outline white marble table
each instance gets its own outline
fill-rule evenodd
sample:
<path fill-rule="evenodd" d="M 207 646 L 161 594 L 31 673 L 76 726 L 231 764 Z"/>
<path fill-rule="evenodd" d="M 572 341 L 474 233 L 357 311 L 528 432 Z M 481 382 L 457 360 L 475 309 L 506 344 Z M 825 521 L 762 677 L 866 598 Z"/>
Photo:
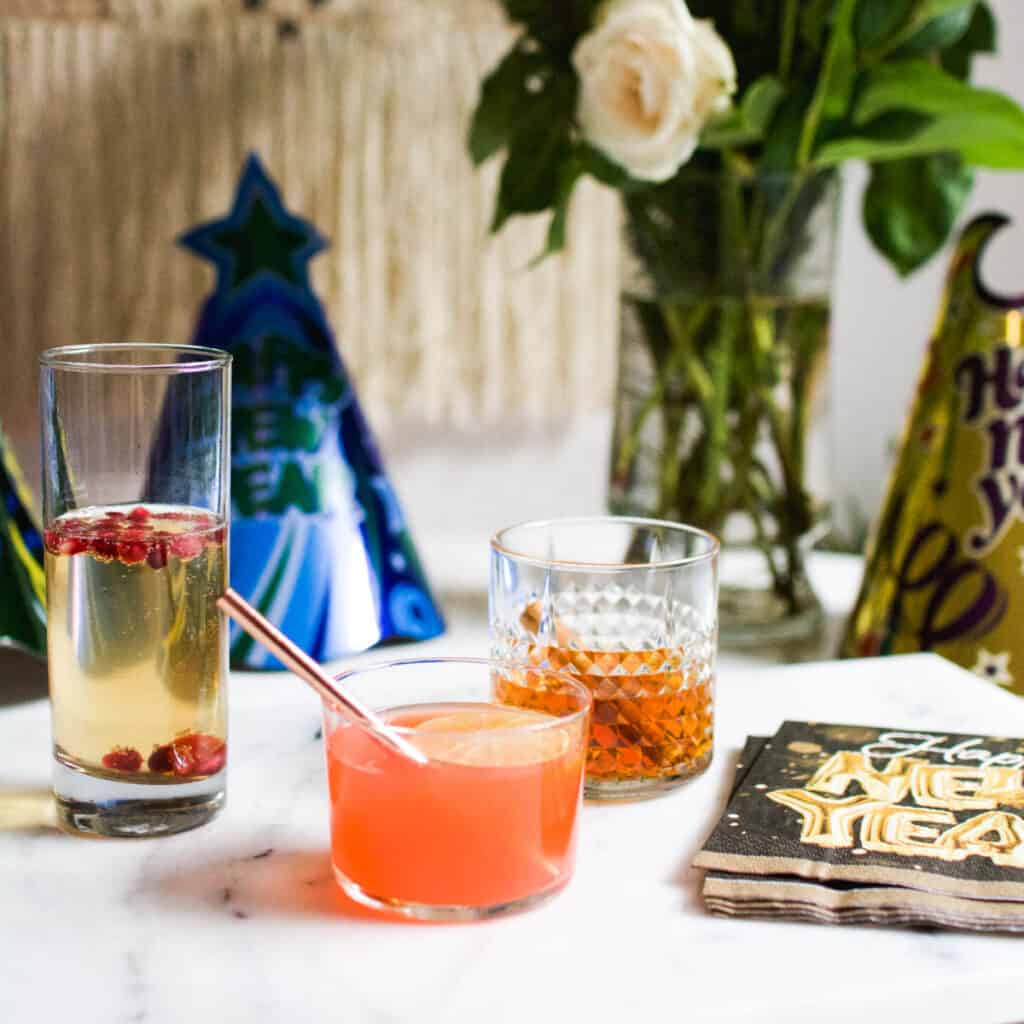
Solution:
<path fill-rule="evenodd" d="M 785 717 L 1024 735 L 1024 703 L 932 655 L 767 669 L 751 660 L 724 658 L 719 671 L 717 753 L 708 773 L 668 796 L 629 805 L 585 805 L 576 877 L 561 895 L 533 912 L 477 925 L 417 925 L 383 919 L 343 901 L 329 876 L 326 797 L 316 698 L 283 675 L 237 674 L 232 681 L 229 806 L 213 824 L 187 834 L 153 841 L 92 841 L 66 836 L 45 827 L 49 732 L 45 700 L 22 701 L 0 710 L 0 1022 L 153 1023 L 315 1021 L 469 1024 L 512 1022 L 711 1020 L 1006 1022 L 1024 1018 L 1021 939 L 944 933 L 724 920 L 708 916 L 699 905 L 699 875 L 687 865 L 724 804 L 736 752 L 747 734 L 772 732 Z M 477 609 L 456 610 L 452 635 L 416 651 L 479 652 L 486 636 Z"/>

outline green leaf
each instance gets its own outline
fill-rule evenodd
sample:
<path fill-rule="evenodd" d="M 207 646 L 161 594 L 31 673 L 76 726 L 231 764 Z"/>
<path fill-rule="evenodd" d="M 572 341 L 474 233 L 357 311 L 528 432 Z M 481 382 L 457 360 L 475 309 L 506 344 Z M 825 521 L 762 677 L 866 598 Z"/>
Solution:
<path fill-rule="evenodd" d="M 632 179 L 626 170 L 597 148 L 585 142 L 578 142 L 576 148 L 575 157 L 584 173 L 588 174 L 607 186 L 620 190 L 627 190 L 644 185 Z"/>
<path fill-rule="evenodd" d="M 576 80 L 570 77 L 553 78 L 545 89 L 532 97 L 531 105 L 526 108 L 509 145 L 508 155 L 501 174 L 492 231 L 497 231 L 511 215 L 535 213 L 555 206 L 558 199 L 563 163 L 573 155 L 570 139 L 571 121 L 575 104 Z"/>
<path fill-rule="evenodd" d="M 751 84 L 745 92 L 739 105 L 726 114 L 709 122 L 701 136 L 701 146 L 708 148 L 740 147 L 761 140 L 764 136 L 786 94 L 785 88 L 778 78 L 767 74 Z"/>
<path fill-rule="evenodd" d="M 885 113 L 897 110 L 907 110 L 930 115 L 953 113 L 967 106 L 977 115 L 998 114 L 1010 117 L 1024 117 L 1016 103 L 999 93 L 974 87 L 950 75 L 937 66 L 925 60 L 907 60 L 885 64 L 873 69 L 864 76 L 853 114 L 854 123 L 863 124 Z"/>
<path fill-rule="evenodd" d="M 789 171 L 796 167 L 797 156 L 804 127 L 806 111 L 812 97 L 809 86 L 803 83 L 796 82 L 790 95 L 784 99 L 772 123 L 772 131 L 765 137 L 761 162 L 761 169 L 767 172 Z"/>
<path fill-rule="evenodd" d="M 996 168 L 1024 168 L 1024 111 L 1009 98 L 995 91 L 977 88 L 963 82 L 927 61 L 911 60 L 879 65 L 867 74 L 855 105 L 853 122 L 865 128 L 853 138 L 834 139 L 823 147 L 814 160 L 819 165 L 832 164 L 851 157 L 851 150 L 857 150 L 860 158 L 883 159 L 948 151 L 958 151 L 969 163 Z M 924 115 L 927 120 L 903 137 L 890 136 L 881 139 L 873 128 L 883 116 L 894 113 Z M 875 141 L 880 144 L 877 153 L 865 155 Z"/>
<path fill-rule="evenodd" d="M 961 8 L 974 6 L 977 0 L 917 0 L 913 14 L 908 26 L 915 31 L 934 19 Z"/>
<path fill-rule="evenodd" d="M 854 32 L 857 45 L 862 49 L 875 48 L 909 19 L 913 6 L 913 0 L 861 0 L 856 13 Z"/>
<path fill-rule="evenodd" d="M 856 69 L 856 57 L 853 30 L 853 20 L 858 0 L 839 0 L 819 81 L 805 119 L 797 156 L 797 166 L 806 166 L 812 153 L 822 121 L 842 117 L 846 112 L 852 91 Z"/>
<path fill-rule="evenodd" d="M 863 218 L 867 232 L 875 246 L 902 275 L 907 275 L 926 263 L 942 246 L 949 236 L 973 184 L 973 174 L 956 154 L 937 154 L 932 156 L 892 161 L 875 165 L 863 201 Z"/>
<path fill-rule="evenodd" d="M 802 0 L 800 7 L 800 37 L 808 49 L 815 54 L 822 49 L 829 18 L 834 5 L 834 0 Z M 910 0 L 862 0 L 862 4 L 887 3 L 899 4 Z"/>
<path fill-rule="evenodd" d="M 741 147 L 759 141 L 761 135 L 747 123 L 740 108 L 734 108 L 726 114 L 713 119 L 707 123 L 700 137 L 700 146 L 704 148 L 718 149 L 733 147 Z"/>
<path fill-rule="evenodd" d="M 545 249 L 534 261 L 534 265 L 544 259 L 547 255 L 558 252 L 564 248 L 568 216 L 572 195 L 577 181 L 584 172 L 584 164 L 578 153 L 574 155 L 562 164 L 559 175 L 557 196 L 547 234 Z"/>
<path fill-rule="evenodd" d="M 972 10 L 978 0 L 914 0 L 898 27 L 893 31 L 885 32 L 875 44 L 865 44 L 864 61 L 868 64 L 877 64 L 903 47 L 913 47 L 912 52 L 919 53 L 926 50 L 939 48 L 952 42 L 965 30 Z M 899 6 L 906 12 L 906 4 L 901 2 Z"/>
<path fill-rule="evenodd" d="M 916 0 L 910 13 L 896 37 L 890 41 L 890 50 L 907 44 L 921 34 L 931 31 L 938 37 L 944 34 L 956 31 L 957 18 L 962 19 L 961 33 L 965 29 L 977 0 Z M 960 36 L 954 35 L 950 43 Z"/>
<path fill-rule="evenodd" d="M 549 6 L 547 0 L 502 0 L 503 5 L 510 20 L 527 24 L 531 23 L 535 19 L 546 13 Z"/>
<path fill-rule="evenodd" d="M 743 121 L 761 136 L 766 132 L 785 94 L 785 87 L 777 77 L 767 74 L 751 84 L 744 94 L 740 105 Z"/>
<path fill-rule="evenodd" d="M 468 145 L 471 158 L 477 166 L 507 145 L 521 120 L 523 111 L 535 98 L 532 87 L 546 82 L 554 72 L 544 54 L 530 48 L 525 39 L 520 39 L 515 46 L 483 81 L 480 98 L 471 122 Z"/>
<path fill-rule="evenodd" d="M 595 0 L 576 0 L 567 4 L 564 0 L 554 3 L 549 0 L 501 0 L 510 20 L 527 26 L 530 36 L 555 51 L 570 48 L 578 37 L 591 27 L 599 2 Z"/>
<path fill-rule="evenodd" d="M 904 42 L 893 55 L 897 58 L 922 55 L 951 46 L 963 37 L 969 26 L 974 12 L 974 3 L 951 10 L 928 22 L 919 30 Z"/>
<path fill-rule="evenodd" d="M 818 150 L 813 159 L 813 167 L 822 168 L 837 166 L 849 160 L 882 161 L 947 152 L 958 152 L 966 162 L 975 166 L 1011 170 L 1024 169 L 1024 127 L 1003 124 L 1004 130 L 980 137 L 978 118 L 967 111 L 933 117 L 926 117 L 907 112 L 899 112 L 876 119 L 856 134 L 833 139 Z"/>
<path fill-rule="evenodd" d="M 961 79 L 967 79 L 970 75 L 972 59 L 977 53 L 995 53 L 997 46 L 997 26 L 993 15 L 987 3 L 977 3 L 967 30 L 959 40 L 940 55 L 941 62 L 946 71 Z"/>

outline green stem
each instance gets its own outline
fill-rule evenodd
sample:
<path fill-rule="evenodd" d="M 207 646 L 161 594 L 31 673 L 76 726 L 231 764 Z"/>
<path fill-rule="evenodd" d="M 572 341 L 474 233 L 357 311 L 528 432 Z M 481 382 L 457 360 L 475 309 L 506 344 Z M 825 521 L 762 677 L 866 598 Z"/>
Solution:
<path fill-rule="evenodd" d="M 798 15 L 798 0 L 785 0 L 783 15 L 779 62 L 780 77 L 784 80 L 788 79 L 791 71 Z"/>
<path fill-rule="evenodd" d="M 732 366 L 737 337 L 740 331 L 742 312 L 733 302 L 722 307 L 719 322 L 720 327 L 715 340 L 715 347 L 709 352 L 714 386 L 712 401 L 705 407 L 705 459 L 698 493 L 702 521 L 707 522 L 719 518 L 722 484 L 722 464 L 728 444 L 728 431 L 727 414 L 733 381 Z"/>
<path fill-rule="evenodd" d="M 702 302 L 684 322 L 678 308 L 669 301 L 661 305 L 661 312 L 672 341 L 672 350 L 659 372 L 653 388 L 636 415 L 629 433 L 620 447 L 616 463 L 617 472 L 625 472 L 636 455 L 643 429 L 650 414 L 663 406 L 670 383 L 679 375 L 696 391 L 698 401 L 703 405 L 709 400 L 713 390 L 713 381 L 698 357 L 693 340 L 710 314 L 711 306 L 709 302 Z M 674 458 L 677 454 L 665 444 L 664 449 L 667 456 Z"/>
<path fill-rule="evenodd" d="M 709 522 L 719 508 L 722 485 L 722 464 L 728 445 L 728 412 L 733 383 L 734 350 L 742 328 L 742 311 L 731 301 L 722 304 L 719 320 L 719 329 L 707 354 L 713 385 L 711 400 L 705 405 L 705 456 L 699 491 L 699 505 L 702 521 Z M 740 178 L 734 154 L 727 150 L 723 155 L 723 170 L 721 184 L 721 205 L 725 243 L 719 248 L 723 264 L 720 268 L 724 293 L 734 295 L 746 287 L 748 256 Z"/>
<path fill-rule="evenodd" d="M 673 403 L 668 403 L 663 414 L 664 433 L 659 488 L 659 516 L 666 517 L 676 511 L 675 507 L 679 497 L 679 483 L 681 467 L 679 461 L 680 436 L 684 418 L 682 410 Z"/>
<path fill-rule="evenodd" d="M 752 467 L 748 480 L 751 494 L 747 507 L 755 532 L 755 546 L 762 552 L 772 578 L 774 591 L 785 599 L 787 594 L 793 590 L 788 584 L 787 575 L 779 570 L 775 560 L 776 543 L 768 535 L 765 529 L 760 509 L 761 505 L 770 505 L 774 497 L 769 475 L 759 463 L 756 467 Z"/>
<path fill-rule="evenodd" d="M 771 279 L 771 272 L 779 252 L 780 246 L 786 236 L 786 230 L 796 205 L 801 196 L 802 191 L 810 179 L 810 174 L 795 172 L 789 181 L 785 194 L 769 219 L 758 252 L 758 268 L 757 279 L 766 291 L 772 291 L 774 283 Z"/>

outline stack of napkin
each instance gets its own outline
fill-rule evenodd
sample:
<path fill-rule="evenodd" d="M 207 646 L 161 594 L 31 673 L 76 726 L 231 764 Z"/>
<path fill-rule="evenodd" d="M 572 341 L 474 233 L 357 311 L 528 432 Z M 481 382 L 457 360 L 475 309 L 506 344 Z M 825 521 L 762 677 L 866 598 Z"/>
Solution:
<path fill-rule="evenodd" d="M 738 917 L 784 918 L 829 923 L 863 923 L 938 927 L 985 931 L 1024 932 L 1024 740 L 804 722 L 786 722 L 773 737 L 749 736 L 741 754 L 727 809 L 695 860 L 695 866 L 707 869 L 702 892 L 706 906 L 714 913 Z"/>

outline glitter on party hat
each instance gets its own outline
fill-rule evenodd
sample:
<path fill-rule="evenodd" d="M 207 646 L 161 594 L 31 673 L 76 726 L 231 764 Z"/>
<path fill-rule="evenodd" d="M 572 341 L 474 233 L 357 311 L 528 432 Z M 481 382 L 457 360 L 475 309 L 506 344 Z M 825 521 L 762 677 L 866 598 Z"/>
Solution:
<path fill-rule="evenodd" d="M 1019 627 L 1024 606 L 1024 368 L 1024 295 L 998 296 L 983 282 L 982 259 L 989 241 L 1010 222 L 1001 214 L 984 214 L 964 227 L 950 263 L 943 300 L 879 518 L 867 550 L 864 580 L 841 647 L 843 655 L 860 656 L 931 651 L 960 664 L 993 685 L 1024 697 L 1024 636 Z"/>

